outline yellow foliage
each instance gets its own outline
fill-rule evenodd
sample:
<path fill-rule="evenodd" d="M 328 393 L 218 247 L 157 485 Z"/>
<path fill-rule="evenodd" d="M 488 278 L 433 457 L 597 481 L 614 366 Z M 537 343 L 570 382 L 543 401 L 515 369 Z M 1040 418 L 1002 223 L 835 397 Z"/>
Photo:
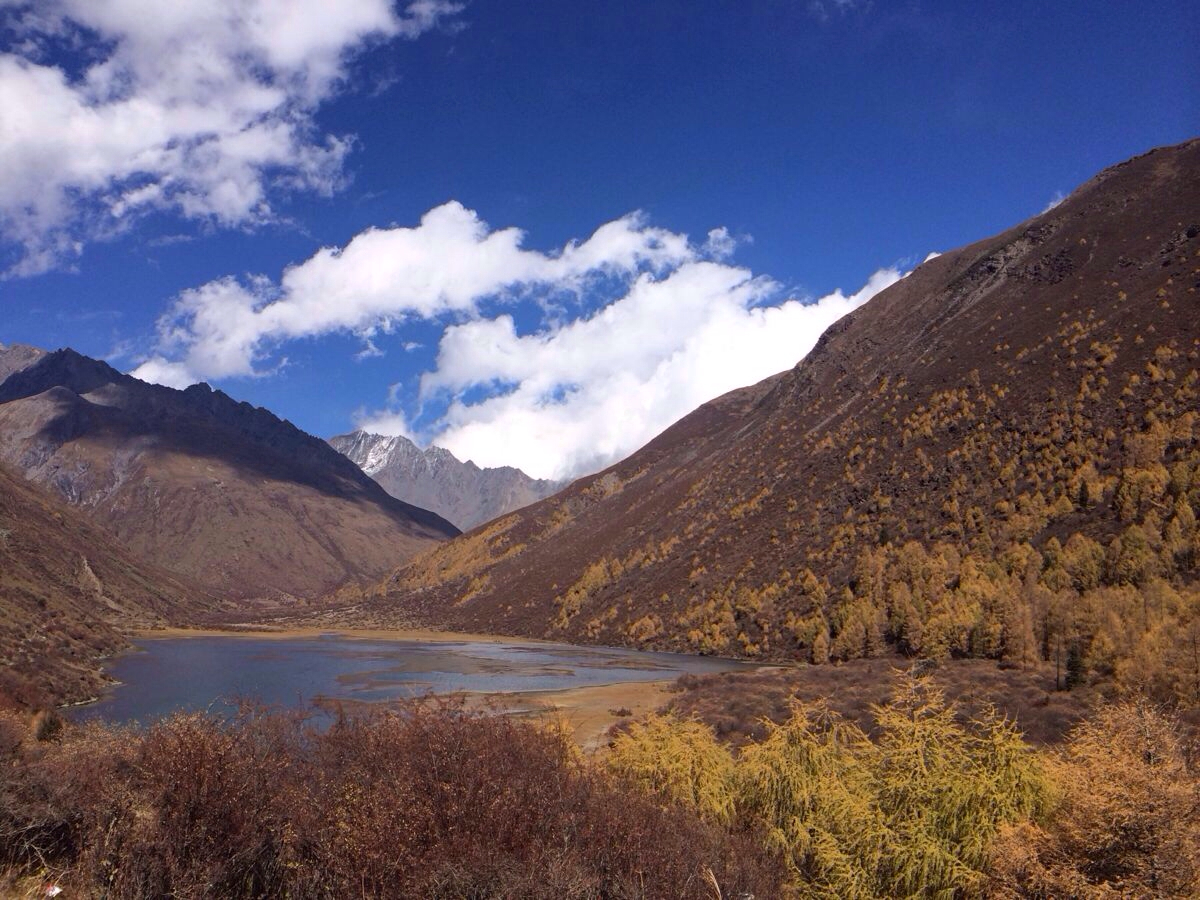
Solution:
<path fill-rule="evenodd" d="M 1051 792 L 1035 755 L 1009 723 L 990 714 L 964 727 L 939 691 L 919 679 L 901 678 L 892 702 L 875 709 L 879 735 L 876 741 L 820 704 L 794 706 L 791 718 L 734 759 L 702 724 L 655 716 L 617 738 L 608 759 L 609 768 L 665 798 L 692 806 L 712 822 L 737 823 L 760 835 L 785 861 L 799 896 L 833 898 L 953 897 L 976 893 L 984 883 L 983 870 L 993 838 L 1002 826 L 1044 814 Z"/>
<path fill-rule="evenodd" d="M 1061 797 L 1048 823 L 1027 823 L 1005 829 L 991 850 L 991 895 L 1004 898 L 1033 897 L 1200 897 L 1200 779 L 1188 760 L 1184 743 L 1171 720 L 1143 702 L 1104 707 L 1095 718 L 1076 729 L 1064 750 L 1049 757 L 1047 768 Z"/>
<path fill-rule="evenodd" d="M 651 715 L 646 720 L 634 724 L 614 740 L 606 760 L 609 770 L 634 782 L 649 793 L 661 795 L 695 809 L 704 819 L 722 824 L 731 824 L 735 811 L 735 769 L 732 755 L 715 737 L 709 727 L 695 720 L 681 720 L 667 716 Z"/>

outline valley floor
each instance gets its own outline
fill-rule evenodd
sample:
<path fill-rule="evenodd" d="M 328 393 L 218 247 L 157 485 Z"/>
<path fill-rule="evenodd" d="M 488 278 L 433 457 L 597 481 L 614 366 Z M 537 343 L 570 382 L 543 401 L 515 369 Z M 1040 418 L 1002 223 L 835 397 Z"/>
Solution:
<path fill-rule="evenodd" d="M 656 681 L 630 681 L 561 690 L 474 692 L 464 694 L 468 707 L 538 720 L 561 722 L 583 750 L 594 751 L 606 745 L 615 729 L 652 712 L 669 712 L 684 718 L 696 718 L 713 728 L 717 735 L 736 745 L 764 736 L 766 723 L 785 721 L 794 703 L 823 701 L 840 714 L 869 730 L 874 705 L 886 702 L 893 670 L 907 671 L 914 661 L 897 655 L 827 665 L 766 665 L 744 671 L 674 677 Z M 932 679 L 969 716 L 990 705 L 1014 722 L 1033 744 L 1055 745 L 1104 698 L 1097 688 L 1055 689 L 1056 675 L 1053 664 L 1041 663 L 1017 667 L 980 659 L 945 660 L 933 670 Z M 381 641 L 520 643 L 554 643 L 502 635 L 444 631 L 425 628 L 327 628 L 248 622 L 203 628 L 162 628 L 137 631 L 134 638 L 195 638 L 245 635 L 263 639 L 310 639 L 333 634 L 350 640 Z"/>

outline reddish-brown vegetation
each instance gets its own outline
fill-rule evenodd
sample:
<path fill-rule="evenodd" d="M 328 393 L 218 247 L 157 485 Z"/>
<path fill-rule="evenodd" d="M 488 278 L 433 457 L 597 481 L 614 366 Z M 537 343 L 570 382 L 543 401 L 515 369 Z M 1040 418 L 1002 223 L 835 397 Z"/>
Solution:
<path fill-rule="evenodd" d="M 359 897 L 464 898 L 707 898 L 717 896 L 780 896 L 779 863 L 745 834 L 708 824 L 681 806 L 657 802 L 587 764 L 562 734 L 508 718 L 467 713 L 452 706 L 428 704 L 340 719 L 323 731 L 292 715 L 249 713 L 231 723 L 200 715 L 176 716 L 141 732 L 90 726 L 38 743 L 14 717 L 0 718 L 0 863 L 13 874 L 52 877 L 79 896 Z"/>
<path fill-rule="evenodd" d="M 1171 720 L 1145 703 L 1130 703 L 1106 708 L 1074 731 L 1065 747 L 1048 757 L 1047 768 L 1061 795 L 1054 816 L 1042 824 L 1024 823 L 1003 833 L 992 850 L 993 895 L 1006 898 L 1197 897 L 1200 893 L 1200 780 L 1194 746 L 1187 744 Z"/>
<path fill-rule="evenodd" d="M 1189 897 L 1200 889 L 1200 779 L 1195 756 L 1172 717 L 1142 702 L 1105 706 L 1054 748 L 1034 751 L 1007 722 L 983 705 L 975 717 L 947 702 L 932 681 L 890 678 L 888 701 L 872 706 L 873 728 L 864 732 L 825 703 L 792 702 L 790 716 L 734 750 L 699 722 L 659 716 L 636 724 L 607 754 L 586 759 L 559 730 L 444 703 L 414 703 L 398 711 L 370 710 L 315 727 L 301 715 L 248 710 L 234 720 L 180 714 L 143 730 L 65 726 L 54 717 L 0 712 L 0 892 L 24 895 L 52 881 L 76 896 L 179 897 L 643 898 L 803 897 L 986 896 L 1017 898 Z"/>
<path fill-rule="evenodd" d="M 847 720 L 870 734 L 874 727 L 873 707 L 886 702 L 893 688 L 893 672 L 914 668 L 911 660 L 893 657 L 854 660 L 838 665 L 765 668 L 755 671 L 682 676 L 675 684 L 675 693 L 663 711 L 685 719 L 696 718 L 712 728 L 719 738 L 737 747 L 766 736 L 770 723 L 781 724 L 790 717 L 796 702 L 811 703 L 822 701 Z M 919 662 L 917 666 L 967 720 L 991 706 L 1015 722 L 1030 743 L 1040 745 L 1061 743 L 1071 728 L 1084 718 L 1091 704 L 1099 699 L 1096 690 L 1055 691 L 1053 666 L 1008 667 L 989 660 L 948 660 L 933 668 Z"/>

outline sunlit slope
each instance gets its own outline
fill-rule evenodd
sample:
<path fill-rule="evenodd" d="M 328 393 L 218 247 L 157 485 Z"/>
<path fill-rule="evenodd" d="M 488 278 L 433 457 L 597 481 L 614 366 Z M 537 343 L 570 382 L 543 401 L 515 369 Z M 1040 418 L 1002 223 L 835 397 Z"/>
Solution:
<path fill-rule="evenodd" d="M 357 614 L 361 619 L 406 620 L 588 641 L 753 656 L 825 659 L 873 654 L 890 645 L 913 653 L 1075 657 L 1076 667 L 1124 665 L 1143 636 L 1191 628 L 1200 486 L 1196 412 L 1200 321 L 1200 141 L 1139 156 L 1098 175 L 1054 209 L 999 235 L 933 259 L 831 328 L 796 369 L 703 406 L 629 459 L 534 506 L 475 530 L 404 567 Z"/>

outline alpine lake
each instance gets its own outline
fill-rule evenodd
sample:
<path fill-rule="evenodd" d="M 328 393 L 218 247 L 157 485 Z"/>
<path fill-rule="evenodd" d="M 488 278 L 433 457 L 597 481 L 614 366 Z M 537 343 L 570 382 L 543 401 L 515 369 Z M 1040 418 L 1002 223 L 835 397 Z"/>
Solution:
<path fill-rule="evenodd" d="M 325 632 L 300 636 L 236 632 L 138 637 L 132 650 L 112 659 L 106 670 L 116 683 L 101 699 L 65 711 L 75 721 L 98 719 L 111 723 L 147 725 L 172 713 L 206 711 L 229 716 L 243 703 L 272 707 L 311 709 L 318 717 L 361 704 L 386 704 L 433 695 L 463 694 L 478 701 L 485 698 L 504 711 L 518 713 L 559 710 L 567 720 L 585 721 L 583 738 L 592 742 L 619 716 L 648 711 L 666 701 L 665 687 L 684 674 L 700 675 L 753 668 L 751 664 L 722 658 L 480 637 L 426 639 L 356 635 L 352 632 Z"/>

